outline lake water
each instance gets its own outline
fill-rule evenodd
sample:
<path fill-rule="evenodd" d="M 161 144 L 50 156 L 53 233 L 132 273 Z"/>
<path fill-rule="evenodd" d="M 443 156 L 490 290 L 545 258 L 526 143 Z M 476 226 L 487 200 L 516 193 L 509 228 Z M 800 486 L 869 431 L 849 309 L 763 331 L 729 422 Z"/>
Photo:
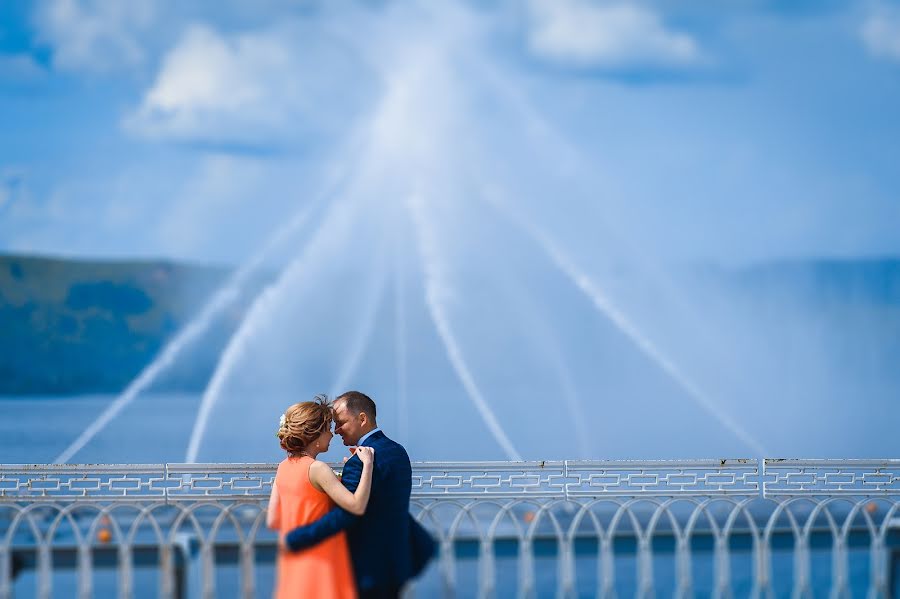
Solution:
<path fill-rule="evenodd" d="M 141 463 L 182 462 L 199 403 L 199 395 L 173 393 L 140 397 L 131 404 L 72 460 L 79 463 Z M 50 463 L 94 421 L 116 397 L 111 395 L 83 395 L 85 396 L 6 398 L 0 399 L 0 463 Z M 279 460 L 276 445 L 273 449 L 272 461 Z"/>
<path fill-rule="evenodd" d="M 183 463 L 202 395 L 194 393 L 156 393 L 139 396 L 71 459 L 71 463 Z M 56 397 L 0 397 L 0 464 L 50 463 L 68 447 L 115 399 L 114 394 Z M 232 446 L 228 455 L 219 460 L 209 451 L 201 452 L 201 461 L 222 462 L 278 462 L 285 456 L 274 435 L 280 414 L 276 409 L 272 414 L 259 419 L 253 430 L 241 431 L 238 425 L 227 440 Z M 438 459 L 473 460 L 478 457 L 470 452 L 451 457 L 453 447 L 443 448 L 444 454 L 418 455 L 411 445 L 405 442 L 413 460 Z M 338 463 L 348 452 L 336 436 L 321 459 Z M 404 442 L 390 414 L 385 414 L 383 429 L 398 442 Z M 222 439 L 213 439 L 212 446 L 222 445 Z"/>

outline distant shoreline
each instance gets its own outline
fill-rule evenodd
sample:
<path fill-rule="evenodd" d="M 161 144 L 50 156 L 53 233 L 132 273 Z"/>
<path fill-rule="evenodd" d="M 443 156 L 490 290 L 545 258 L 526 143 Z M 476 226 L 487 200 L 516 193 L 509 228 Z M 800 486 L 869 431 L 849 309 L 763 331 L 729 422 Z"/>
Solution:
<path fill-rule="evenodd" d="M 167 340 L 191 319 L 230 272 L 229 268 L 178 263 L 168 260 L 90 260 L 6 254 L 0 256 L 0 398 L 117 394 L 160 352 Z M 698 265 L 689 270 L 694 278 L 713 281 L 736 295 L 764 302 L 808 302 L 831 306 L 836 318 L 880 318 L 886 335 L 900 334 L 900 258 L 832 259 L 826 258 L 788 259 L 736 268 Z M 192 348 L 159 380 L 153 391 L 202 392 L 224 347 L 257 292 L 268 279 L 262 275 L 252 282 L 235 308 L 215 322 L 199 347 Z"/>

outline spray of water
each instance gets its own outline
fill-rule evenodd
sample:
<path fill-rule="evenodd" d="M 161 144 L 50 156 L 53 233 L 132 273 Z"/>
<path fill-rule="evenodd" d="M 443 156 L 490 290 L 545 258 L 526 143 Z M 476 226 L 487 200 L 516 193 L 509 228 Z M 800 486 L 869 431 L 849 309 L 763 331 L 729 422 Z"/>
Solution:
<path fill-rule="evenodd" d="M 320 193 L 316 194 L 310 202 L 295 214 L 270 236 L 264 246 L 234 272 L 194 318 L 167 343 L 162 351 L 126 388 L 66 449 L 55 458 L 54 463 L 65 463 L 69 461 L 141 394 L 149 388 L 175 362 L 185 349 L 204 336 L 214 321 L 236 301 L 246 284 L 273 255 L 305 228 L 346 180 L 350 162 L 346 161 L 330 169 Z M 344 151 L 351 152 L 350 148 L 359 147 L 362 131 L 350 136 L 350 141 Z"/>
<path fill-rule="evenodd" d="M 381 307 L 385 293 L 387 270 L 383 260 L 383 256 L 379 255 L 375 261 L 375 268 L 371 278 L 371 288 L 365 296 L 362 319 L 356 335 L 353 339 L 345 358 L 329 391 L 329 396 L 334 397 L 339 393 L 346 390 L 348 385 L 359 366 L 365 351 L 369 345 L 374 331 L 377 316 Z"/>
<path fill-rule="evenodd" d="M 148 366 L 129 385 L 66 449 L 55 458 L 54 463 L 66 463 L 99 433 L 128 405 L 143 391 L 149 387 L 161 373 L 173 364 L 184 348 L 203 335 L 212 321 L 238 297 L 242 282 L 236 275 L 231 282 L 215 294 L 213 298 L 204 308 L 198 317 L 178 333 L 174 339 L 168 343 L 159 356 Z"/>
<path fill-rule="evenodd" d="M 534 241 L 577 288 L 588 297 L 597 310 L 603 314 L 696 403 L 758 455 L 765 455 L 765 450 L 761 443 L 726 413 L 637 327 L 590 278 L 578 269 L 572 261 L 543 231 L 520 215 L 493 193 L 489 192 L 481 195 L 486 200 Z M 590 172 L 580 155 L 565 138 L 557 132 L 506 78 L 500 76 L 489 62 L 476 60 L 468 56 L 474 72 L 498 94 L 517 114 L 525 126 L 525 130 L 536 140 L 536 146 L 545 148 L 553 156 L 558 157 L 552 163 L 560 165 L 563 172 Z M 617 239 L 619 245 L 631 250 L 632 255 L 638 252 L 625 239 Z"/>
<path fill-rule="evenodd" d="M 200 313 L 167 344 L 163 350 L 93 422 L 55 459 L 54 463 L 66 463 L 82 449 L 100 432 L 127 406 L 154 383 L 160 375 L 176 361 L 184 349 L 203 336 L 217 317 L 236 301 L 247 282 L 274 251 L 306 225 L 316 205 L 311 205 L 299 213 L 277 232 L 273 236 L 266 246 L 235 272 L 203 308 Z"/>
<path fill-rule="evenodd" d="M 255 336 L 257 330 L 267 325 L 272 319 L 277 317 L 277 306 L 285 294 L 302 280 L 310 264 L 316 258 L 316 252 L 324 241 L 330 238 L 340 238 L 349 224 L 352 214 L 352 207 L 348 201 L 340 201 L 333 204 L 304 249 L 282 272 L 277 280 L 266 288 L 254 301 L 237 331 L 233 334 L 220 358 L 213 375 L 204 392 L 188 445 L 185 461 L 192 464 L 196 460 L 209 418 L 227 380 L 245 352 L 247 343 Z"/>
<path fill-rule="evenodd" d="M 408 395 L 407 386 L 406 307 L 403 260 L 403 238 L 401 230 L 395 237 L 393 256 L 394 260 L 393 280 L 394 286 L 394 346 L 395 370 L 397 393 L 397 417 L 400 441 L 408 439 L 409 427 Z"/>
<path fill-rule="evenodd" d="M 413 219 L 419 253 L 425 275 L 425 287 L 426 303 L 434 324 L 447 352 L 449 361 L 464 387 L 468 396 L 496 441 L 510 460 L 522 460 L 521 456 L 503 429 L 478 386 L 468 367 L 446 315 L 443 298 L 447 294 L 441 282 L 442 278 L 439 259 L 436 250 L 435 240 L 425 213 L 424 203 L 419 195 L 412 195 L 408 203 Z"/>
<path fill-rule="evenodd" d="M 521 329 L 527 333 L 541 351 L 560 384 L 560 395 L 568 410 L 580 455 L 586 457 L 591 455 L 587 419 L 583 417 L 587 412 L 579 398 L 571 372 L 565 360 L 557 337 L 547 324 L 545 319 L 538 314 L 533 303 L 528 299 L 528 295 L 514 286 L 512 281 L 504 277 L 508 292 L 509 302 L 518 308 L 518 313 L 522 316 L 521 320 L 528 324 Z"/>
<path fill-rule="evenodd" d="M 377 161 L 347 161 L 356 171 L 352 181 L 358 185 L 359 196 L 349 195 L 341 202 L 333 202 L 325 216 L 320 219 L 309 244 L 257 298 L 229 342 L 204 393 L 187 449 L 186 462 L 196 461 L 211 413 L 255 336 L 278 316 L 279 306 L 306 277 L 314 260 L 322 259 L 315 251 L 324 238 L 335 238 L 354 221 L 354 200 L 375 195 L 393 196 L 397 182 L 412 222 L 410 227 L 424 275 L 424 302 L 452 368 L 491 435 L 509 459 L 518 460 L 522 458 L 500 423 L 474 377 L 454 331 L 448 311 L 447 259 L 438 246 L 435 226 L 442 224 L 432 217 L 420 188 L 410 195 L 407 177 L 410 171 L 428 171 L 427 166 L 449 159 L 455 139 L 439 127 L 456 114 L 448 114 L 446 98 L 459 87 L 444 73 L 446 57 L 432 44 L 428 53 L 406 52 L 408 64 L 385 70 L 389 77 L 383 104 L 370 120 L 375 151 L 366 158 L 379 157 Z M 486 199 L 533 241 L 611 323 L 695 402 L 756 453 L 765 453 L 759 442 L 743 429 L 675 365 L 544 232 L 494 197 Z M 64 461 L 80 449 L 165 368 L 174 361 L 184 345 L 202 334 L 214 316 L 235 299 L 245 281 L 226 286 L 207 307 L 212 316 L 199 318 L 179 334 L 185 338 L 173 348 L 169 347 L 84 434 L 58 461 Z M 510 87 L 509 82 L 492 71 L 481 69 L 482 76 L 517 114 L 524 128 L 550 147 L 564 170 L 580 164 L 579 155 Z M 394 343 L 401 436 L 407 433 L 407 331 L 402 261 L 403 251 L 398 241 L 394 254 Z M 388 274 L 382 263 L 374 280 L 373 301 L 366 302 L 360 326 L 335 379 L 332 393 L 341 389 L 355 372 L 371 339 Z M 529 329 L 542 346 L 563 387 L 562 392 L 572 412 L 578 412 L 576 388 L 554 336 L 532 309 Z M 582 452 L 588 453 L 585 425 L 576 418 L 576 432 Z M 358 173 L 368 168 L 384 178 L 368 180 Z M 237 275 L 258 267 L 261 258 L 249 262 Z M 480 61 L 470 57 L 471 66 L 479 67 Z"/>
<path fill-rule="evenodd" d="M 712 416 L 725 428 L 739 439 L 758 456 L 768 455 L 760 442 L 742 427 L 713 401 L 641 332 L 591 280 L 588 276 L 581 272 L 564 252 L 545 234 L 538 228 L 523 218 L 504 202 L 492 194 L 485 194 L 484 197 L 500 212 L 532 239 L 549 257 L 554 264 L 581 292 L 585 294 L 599 312 L 607 318 L 647 356 L 658 367 L 664 372 L 698 405 Z"/>

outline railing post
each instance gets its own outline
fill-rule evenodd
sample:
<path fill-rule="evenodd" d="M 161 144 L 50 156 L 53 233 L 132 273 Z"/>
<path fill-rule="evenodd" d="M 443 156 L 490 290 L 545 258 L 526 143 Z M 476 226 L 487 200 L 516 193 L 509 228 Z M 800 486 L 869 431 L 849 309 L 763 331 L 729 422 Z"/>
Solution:
<path fill-rule="evenodd" d="M 598 567 L 598 579 L 599 595 L 602 597 L 614 597 L 615 571 L 613 548 L 612 544 L 611 533 L 604 534 L 599 544 Z"/>
<path fill-rule="evenodd" d="M 496 592 L 495 569 L 492 539 L 484 538 L 480 541 L 479 556 L 479 598 L 490 599 L 494 597 Z"/>
<path fill-rule="evenodd" d="M 215 575 L 214 571 L 215 567 L 214 552 L 214 548 L 210 539 L 201 539 L 200 559 L 201 579 L 202 580 L 201 597 L 204 599 L 215 599 Z"/>
<path fill-rule="evenodd" d="M 839 534 L 833 540 L 832 557 L 832 588 L 830 594 L 834 599 L 850 596 L 847 586 L 847 547 L 846 538 L 843 534 Z"/>
<path fill-rule="evenodd" d="M 455 576 L 453 539 L 448 537 L 443 540 L 440 545 L 441 565 L 441 572 L 444 589 L 444 597 L 450 598 L 455 596 Z"/>
<path fill-rule="evenodd" d="M 690 550 L 689 543 L 691 538 L 685 535 L 678 538 L 676 546 L 676 596 L 680 598 L 687 598 L 693 596 Z"/>
<path fill-rule="evenodd" d="M 174 559 L 174 555 L 175 550 L 172 544 L 164 540 L 159 549 L 159 575 L 160 599 L 174 599 L 177 595 L 175 586 Z"/>
<path fill-rule="evenodd" d="M 79 595 L 80 599 L 89 599 L 93 596 L 92 555 L 91 548 L 86 539 L 77 547 L 78 583 Z"/>
<path fill-rule="evenodd" d="M 185 533 L 180 533 L 175 536 L 174 542 L 167 545 L 167 559 L 170 565 L 169 573 L 166 577 L 166 589 L 171 597 L 178 599 L 188 599 L 190 582 L 189 573 L 193 559 L 193 549 L 190 536 Z"/>
<path fill-rule="evenodd" d="M 52 595 L 52 557 L 48 539 L 39 538 L 36 539 L 38 543 L 37 564 L 37 596 L 41 599 L 51 599 Z"/>
<path fill-rule="evenodd" d="M 10 547 L 5 544 L 0 545 L 0 599 L 11 599 L 12 595 L 12 552 Z"/>
<path fill-rule="evenodd" d="M 240 545 L 240 566 L 242 593 L 245 599 L 252 599 L 256 596 L 255 587 L 254 564 L 254 546 L 249 539 L 243 539 Z"/>
<path fill-rule="evenodd" d="M 756 562 L 754 588 L 758 590 L 753 594 L 765 597 L 771 596 L 772 592 L 771 559 L 771 553 L 768 543 L 760 543 L 754 542 L 754 554 Z"/>
<path fill-rule="evenodd" d="M 871 594 L 881 597 L 894 597 L 897 596 L 888 593 L 894 589 L 890 589 L 888 585 L 888 577 L 886 571 L 889 566 L 889 558 L 885 549 L 884 544 L 880 535 L 876 535 L 871 541 L 871 550 L 870 554 L 871 564 Z"/>
<path fill-rule="evenodd" d="M 715 577 L 715 586 L 714 597 L 729 597 L 731 594 L 731 576 L 730 559 L 728 547 L 728 538 L 721 536 L 717 532 L 714 547 Z"/>
<path fill-rule="evenodd" d="M 520 541 L 519 550 L 519 589 L 518 596 L 522 599 L 529 599 L 535 596 L 534 582 L 533 545 L 530 537 L 526 534 Z"/>
<path fill-rule="evenodd" d="M 574 538 L 572 535 L 564 534 L 563 539 L 560 539 L 559 570 L 560 574 L 558 584 L 559 589 L 558 596 L 559 599 L 565 599 L 576 596 L 576 579 L 574 549 Z"/>
<path fill-rule="evenodd" d="M 637 545 L 638 589 L 636 596 L 645 597 L 652 597 L 654 585 L 652 559 L 652 553 L 650 545 L 650 539 L 636 531 L 639 536 Z"/>

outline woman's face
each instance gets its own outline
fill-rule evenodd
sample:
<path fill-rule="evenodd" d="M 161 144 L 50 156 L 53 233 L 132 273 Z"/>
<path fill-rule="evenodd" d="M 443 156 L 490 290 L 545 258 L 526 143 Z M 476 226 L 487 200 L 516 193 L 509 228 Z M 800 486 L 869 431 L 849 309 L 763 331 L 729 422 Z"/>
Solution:
<path fill-rule="evenodd" d="M 333 435 L 330 427 L 321 433 L 317 443 L 323 453 L 328 451 L 329 445 Z"/>

